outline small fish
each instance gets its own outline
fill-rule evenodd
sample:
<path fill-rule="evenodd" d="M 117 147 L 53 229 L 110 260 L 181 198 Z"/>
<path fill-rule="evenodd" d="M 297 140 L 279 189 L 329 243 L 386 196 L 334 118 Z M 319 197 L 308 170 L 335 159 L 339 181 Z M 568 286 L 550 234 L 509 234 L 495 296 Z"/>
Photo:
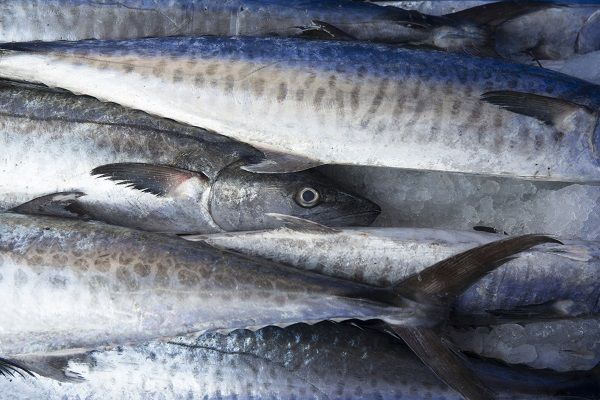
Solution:
<path fill-rule="evenodd" d="M 249 399 L 265 398 L 288 399 L 397 399 L 418 400 L 428 397 L 458 400 L 463 398 L 441 382 L 399 341 L 386 334 L 349 323 L 322 322 L 314 325 L 297 324 L 284 328 L 266 327 L 256 331 L 238 330 L 226 335 L 211 333 L 192 338 L 172 338 L 167 343 L 158 341 L 79 355 L 65 362 L 67 370 L 86 379 L 79 383 L 58 383 L 44 378 L 8 381 L 0 379 L 0 388 L 4 399 L 75 397 L 90 399 L 189 398 L 221 399 L 226 398 Z M 468 367 L 503 399 L 559 399 L 568 395 L 570 399 L 592 399 L 600 395 L 598 380 L 591 372 L 561 374 L 518 367 L 509 367 L 486 360 L 468 358 Z"/>
<path fill-rule="evenodd" d="M 489 59 L 353 42 L 311 41 L 298 39 L 198 37 L 145 39 L 126 41 L 98 41 L 4 44 L 0 60 L 0 76 L 59 87 L 208 129 L 268 151 L 287 155 L 245 168 L 254 172 L 291 172 L 322 164 L 347 164 L 468 173 L 552 181 L 600 183 L 600 87 L 553 71 Z"/>
<path fill-rule="evenodd" d="M 496 20 L 502 20 L 548 6 L 540 3 L 529 3 L 523 7 L 497 7 L 494 18 L 481 20 L 481 13 L 473 12 L 466 18 L 462 15 L 434 16 L 396 7 L 382 7 L 364 2 L 340 0 L 188 0 L 175 2 L 167 0 L 152 1 L 138 0 L 107 1 L 39 0 L 35 2 L 22 0 L 3 3 L 0 7 L 0 17 L 11 22 L 0 27 L 0 42 L 46 41 L 96 39 L 130 39 L 148 37 L 215 35 L 226 36 L 274 36 L 291 37 L 298 36 L 322 39 L 355 40 L 425 46 L 451 51 L 487 52 L 491 33 L 489 27 Z"/>
<path fill-rule="evenodd" d="M 179 233 L 193 233 L 251 229 L 268 226 L 270 220 L 263 213 L 284 211 L 336 225 L 371 223 L 380 210 L 375 204 L 338 188 L 335 184 L 314 172 L 287 174 L 253 174 L 239 168 L 263 159 L 262 153 L 251 147 L 205 131 L 90 98 L 0 81 L 0 166 L 0 209 L 13 209 L 19 212 L 82 217 L 145 230 Z"/>
<path fill-rule="evenodd" d="M 472 248 L 501 239 L 503 235 L 476 232 L 415 228 L 332 228 L 290 216 L 273 215 L 285 225 L 277 229 L 248 232 L 235 232 L 185 237 L 189 240 L 201 241 L 213 246 L 271 260 L 301 269 L 384 287 L 417 273 L 435 263 Z M 524 253 L 518 258 L 510 261 L 475 284 L 460 296 L 455 306 L 459 314 L 484 313 L 488 310 L 506 310 L 518 307 L 545 303 L 560 299 L 574 301 L 587 312 L 600 312 L 600 286 L 592 283 L 600 280 L 600 243 L 595 241 L 563 240 L 564 245 L 560 246 L 549 244 Z M 544 312 L 554 312 L 549 304 L 547 309 L 536 310 L 542 317 Z"/>
<path fill-rule="evenodd" d="M 77 220 L 5 213 L 0 215 L 0 275 L 0 304 L 0 372 L 7 374 L 35 372 L 57 378 L 62 373 L 52 357 L 72 353 L 79 349 L 94 349 L 205 331 L 259 328 L 269 325 L 288 325 L 300 322 L 380 319 L 390 325 L 394 335 L 401 338 L 442 379 L 469 400 L 492 399 L 490 393 L 447 346 L 434 329 L 446 319 L 450 300 L 506 259 L 537 245 L 556 241 L 544 235 L 528 235 L 501 240 L 469 250 L 439 263 L 390 287 L 382 288 L 326 276 L 224 251 L 176 237 Z"/>

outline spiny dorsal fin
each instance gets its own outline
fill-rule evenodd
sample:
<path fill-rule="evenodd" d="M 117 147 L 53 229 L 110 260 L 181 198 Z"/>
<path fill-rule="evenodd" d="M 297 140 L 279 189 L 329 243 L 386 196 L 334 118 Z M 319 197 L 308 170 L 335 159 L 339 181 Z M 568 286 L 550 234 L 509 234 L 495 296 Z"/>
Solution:
<path fill-rule="evenodd" d="M 166 196 L 187 180 L 195 177 L 204 180 L 209 180 L 204 174 L 170 166 L 139 163 L 116 163 L 101 166 L 93 169 L 91 175 L 106 178 L 116 182 L 120 185 L 124 185 L 145 192 L 151 193 L 158 196 Z"/>
<path fill-rule="evenodd" d="M 17 213 L 32 215 L 40 215 L 53 216 L 65 218 L 69 218 L 90 219 L 90 217 L 80 205 L 78 199 L 86 194 L 82 192 L 72 191 L 74 192 L 59 192 L 39 197 L 13 208 L 9 211 Z"/>
<path fill-rule="evenodd" d="M 426 328 L 416 328 L 396 326 L 392 326 L 393 331 L 404 340 L 404 341 L 411 349 L 434 373 L 439 378 L 459 393 L 466 399 L 471 400 L 493 400 L 495 397 L 479 380 L 465 363 L 462 355 L 454 350 L 437 333 L 430 329 Z"/>
<path fill-rule="evenodd" d="M 291 230 L 300 232 L 309 233 L 326 233 L 331 234 L 340 233 L 341 230 L 333 228 L 308 220 L 301 218 L 288 215 L 281 214 L 275 213 L 266 213 L 266 215 L 275 219 L 283 223 L 285 227 Z"/>
<path fill-rule="evenodd" d="M 484 93 L 481 97 L 482 100 L 513 112 L 535 118 L 543 122 L 559 127 L 567 117 L 579 111 L 585 111 L 591 115 L 594 112 L 585 106 L 561 99 L 521 92 L 509 91 L 492 91 Z"/>
<path fill-rule="evenodd" d="M 515 255 L 538 245 L 546 243 L 562 243 L 555 239 L 548 236 L 536 234 L 530 234 L 496 241 L 465 251 L 435 264 L 420 272 L 409 277 L 393 287 L 394 292 L 405 295 L 411 298 L 421 301 L 448 304 L 474 283 L 493 270 L 497 268 Z"/>
<path fill-rule="evenodd" d="M 15 377 L 15 375 L 21 376 L 21 377 L 25 378 L 26 374 L 32 377 L 36 377 L 32 372 L 25 367 L 11 360 L 0 358 L 0 376 L 9 377 Z"/>
<path fill-rule="evenodd" d="M 471 22 L 480 25 L 487 25 L 493 27 L 497 26 L 507 21 L 526 14 L 548 8 L 563 7 L 560 5 L 544 2 L 534 1 L 500 1 L 492 3 L 480 5 L 452 13 L 444 15 L 444 17 L 459 21 Z"/>

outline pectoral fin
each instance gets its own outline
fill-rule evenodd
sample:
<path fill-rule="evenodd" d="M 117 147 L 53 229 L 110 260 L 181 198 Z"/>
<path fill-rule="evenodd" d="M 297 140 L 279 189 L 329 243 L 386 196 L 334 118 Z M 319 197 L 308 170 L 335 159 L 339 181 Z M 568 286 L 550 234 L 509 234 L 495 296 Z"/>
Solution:
<path fill-rule="evenodd" d="M 86 194 L 82 192 L 72 191 L 74 192 L 63 192 L 55 193 L 39 197 L 16 207 L 10 210 L 12 212 L 31 215 L 40 215 L 53 216 L 65 218 L 69 218 L 90 219 L 90 217 L 80 205 L 78 199 Z"/>
<path fill-rule="evenodd" d="M 207 176 L 201 173 L 164 165 L 158 165 L 139 163 L 117 163 L 100 166 L 92 170 L 91 175 L 106 178 L 116 182 L 120 185 L 124 185 L 141 191 L 151 193 L 158 196 L 166 196 L 187 180 L 193 178 L 199 178 L 203 180 L 208 180 Z"/>
<path fill-rule="evenodd" d="M 578 112 L 584 112 L 592 116 L 594 111 L 585 106 L 561 99 L 544 96 L 528 93 L 512 91 L 491 91 L 483 94 L 481 98 L 485 101 L 510 111 L 535 118 L 545 123 L 558 127 L 563 126 L 565 119 Z"/>
<path fill-rule="evenodd" d="M 356 40 L 356 38 L 340 29 L 328 23 L 321 21 L 317 20 L 313 20 L 310 25 L 306 26 L 302 26 L 296 27 L 302 31 L 298 36 L 298 37 L 314 39 L 331 40 Z"/>
<path fill-rule="evenodd" d="M 340 233 L 341 230 L 329 227 L 312 221 L 297 217 L 282 214 L 274 213 L 266 213 L 266 215 L 275 219 L 283 223 L 285 227 L 293 231 L 309 233 L 311 232 L 318 233 L 326 233 L 331 234 Z"/>
<path fill-rule="evenodd" d="M 437 333 L 430 329 L 424 328 L 415 328 L 396 326 L 392 326 L 393 331 L 404 340 L 404 341 L 411 349 L 434 373 L 439 378 L 463 396 L 466 400 L 493 400 L 495 397 L 474 375 L 472 371 L 468 368 L 462 356 L 451 348 Z"/>
<path fill-rule="evenodd" d="M 316 160 L 295 155 L 269 151 L 263 151 L 265 157 L 262 161 L 252 164 L 248 164 L 241 167 L 243 170 L 254 173 L 289 173 L 303 171 L 323 164 L 323 162 Z"/>

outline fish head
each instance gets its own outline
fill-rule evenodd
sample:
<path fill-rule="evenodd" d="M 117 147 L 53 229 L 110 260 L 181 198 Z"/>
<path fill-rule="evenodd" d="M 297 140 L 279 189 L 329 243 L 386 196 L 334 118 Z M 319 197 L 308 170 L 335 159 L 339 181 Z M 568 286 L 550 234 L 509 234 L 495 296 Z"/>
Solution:
<path fill-rule="evenodd" d="M 223 169 L 211 187 L 210 210 L 213 221 L 226 231 L 257 230 L 277 227 L 281 224 L 266 214 L 276 213 L 294 216 L 329 226 L 365 226 L 371 224 L 381 211 L 379 206 L 368 200 L 341 188 L 332 181 L 312 170 L 280 174 L 262 174 L 245 171 L 239 168 L 239 164 Z"/>

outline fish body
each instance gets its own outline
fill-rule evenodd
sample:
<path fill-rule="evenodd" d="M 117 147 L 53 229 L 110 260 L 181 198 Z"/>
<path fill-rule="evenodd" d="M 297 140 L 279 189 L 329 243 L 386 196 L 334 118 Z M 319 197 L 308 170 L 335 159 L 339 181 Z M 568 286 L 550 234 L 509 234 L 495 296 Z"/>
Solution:
<path fill-rule="evenodd" d="M 0 251 L 2 256 L 0 290 L 0 297 L 6 306 L 0 314 L 0 353 L 5 357 L 21 355 L 43 354 L 66 349 L 93 348 L 209 330 L 251 327 L 330 319 L 377 318 L 387 315 L 401 323 L 418 323 L 421 313 L 384 303 L 366 300 L 367 292 L 376 293 L 378 289 L 246 258 L 178 238 L 91 222 L 5 213 L 0 216 Z"/>
<path fill-rule="evenodd" d="M 5 45 L 7 49 L 0 58 L 0 76 L 42 83 L 93 96 L 211 130 L 250 144 L 298 158 L 282 166 L 274 162 L 252 171 L 295 170 L 323 163 L 363 165 L 508 176 L 542 180 L 597 183 L 600 175 L 598 110 L 600 106 L 600 87 L 550 71 L 495 60 L 359 43 L 301 40 L 297 39 L 200 37 L 149 39 L 133 41 L 92 41 L 72 43 L 40 43 Z"/>
<path fill-rule="evenodd" d="M 230 398 L 247 399 L 260 398 L 297 399 L 357 399 L 368 398 L 395 399 L 399 397 L 416 400 L 428 395 L 456 400 L 461 398 L 435 377 L 408 349 L 396 340 L 379 332 L 361 329 L 346 323 L 336 324 L 325 322 L 314 325 L 297 324 L 286 328 L 267 327 L 256 331 L 237 330 L 226 335 L 211 333 L 192 338 L 172 338 L 169 343 L 153 341 L 149 343 L 122 347 L 118 350 L 97 351 L 74 359 L 69 363 L 69 368 L 84 377 L 85 381 L 78 383 L 58 383 L 44 378 L 1 380 L 0 385 L 6 399 L 77 396 L 93 399 L 120 399 L 157 397 L 171 399 L 201 396 L 207 399 Z M 557 374 L 527 371 L 522 368 L 509 368 L 488 362 L 470 359 L 473 373 L 484 378 L 505 399 L 554 399 L 553 392 L 589 398 L 599 390 L 587 374 Z"/>
<path fill-rule="evenodd" d="M 144 0 L 106 1 L 57 0 L 23 1 L 3 2 L 0 6 L 0 15 L 13 22 L 0 28 L 0 41 L 7 42 L 101 39 L 126 39 L 180 35 L 193 36 L 204 35 L 241 36 L 298 36 L 314 30 L 317 35 L 333 38 L 338 38 L 327 29 L 330 25 L 343 34 L 353 39 L 392 43 L 406 43 L 431 46 L 458 52 L 467 47 L 485 46 L 486 30 L 472 23 L 448 19 L 399 8 L 385 8 L 367 3 L 339 0 L 229 0 L 225 1 L 207 0 L 190 0 L 175 2 L 168 0 L 150 1 Z M 319 28 L 320 21 L 326 23 L 325 29 Z"/>
<path fill-rule="evenodd" d="M 378 214 L 376 205 L 337 189 L 333 183 L 312 173 L 265 175 L 253 174 L 240 169 L 241 165 L 262 159 L 262 153 L 254 148 L 208 132 L 86 97 L 25 86 L 5 83 L 0 86 L 0 147 L 4 150 L 0 159 L 0 209 L 11 209 L 36 198 L 54 193 L 73 192 L 82 193 L 73 198 L 79 213 L 93 219 L 146 230 L 181 233 L 190 232 L 213 232 L 262 226 L 263 211 L 292 208 L 305 215 L 314 213 L 316 218 L 341 223 L 356 220 L 371 221 Z M 302 207 L 293 200 L 296 192 L 307 186 L 319 191 L 320 201 L 311 208 Z M 155 170 L 178 179 L 172 186 L 168 178 L 148 175 Z M 132 185 L 118 185 L 125 180 Z M 156 165 L 165 167 L 157 170 Z"/>
<path fill-rule="evenodd" d="M 303 269 L 384 287 L 421 271 L 428 266 L 466 250 L 498 239 L 503 236 L 488 233 L 416 228 L 349 228 L 320 230 L 308 222 L 299 221 L 296 225 L 271 230 L 250 232 L 234 232 L 201 236 L 197 238 L 210 245 L 268 259 Z M 600 288 L 592 283 L 600 280 L 600 244 L 594 241 L 564 240 L 564 247 L 549 244 L 530 251 L 511 261 L 475 284 L 458 299 L 455 310 L 464 314 L 485 312 L 485 310 L 507 309 L 530 304 L 538 304 L 561 299 L 581 303 L 588 312 L 600 312 Z"/>

